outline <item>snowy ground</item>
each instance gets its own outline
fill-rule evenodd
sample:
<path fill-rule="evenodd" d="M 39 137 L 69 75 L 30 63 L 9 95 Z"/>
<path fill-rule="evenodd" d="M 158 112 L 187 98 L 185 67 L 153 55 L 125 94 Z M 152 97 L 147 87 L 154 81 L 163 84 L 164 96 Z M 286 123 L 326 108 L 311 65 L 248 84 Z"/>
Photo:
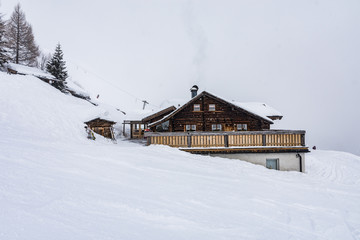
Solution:
<path fill-rule="evenodd" d="M 169 147 L 153 146 L 147 147 L 121 140 L 114 144 L 100 137 L 95 141 L 86 140 L 83 123 L 95 107 L 84 101 L 65 95 L 33 77 L 11 76 L 0 73 L 0 123 L 2 127 L 0 139 L 0 239 L 175 239 L 360 239 L 360 157 L 343 152 L 315 151 L 306 156 L 306 173 L 276 171 L 241 161 L 193 155 Z"/>

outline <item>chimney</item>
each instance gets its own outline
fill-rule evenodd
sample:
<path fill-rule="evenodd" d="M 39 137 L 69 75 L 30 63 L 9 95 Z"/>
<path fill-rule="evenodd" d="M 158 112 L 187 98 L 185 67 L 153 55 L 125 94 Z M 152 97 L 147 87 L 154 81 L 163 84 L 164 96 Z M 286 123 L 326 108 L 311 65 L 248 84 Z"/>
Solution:
<path fill-rule="evenodd" d="M 191 98 L 195 98 L 193 97 L 197 96 L 197 92 L 199 88 L 197 87 L 199 86 L 195 85 L 190 89 L 191 93 Z"/>

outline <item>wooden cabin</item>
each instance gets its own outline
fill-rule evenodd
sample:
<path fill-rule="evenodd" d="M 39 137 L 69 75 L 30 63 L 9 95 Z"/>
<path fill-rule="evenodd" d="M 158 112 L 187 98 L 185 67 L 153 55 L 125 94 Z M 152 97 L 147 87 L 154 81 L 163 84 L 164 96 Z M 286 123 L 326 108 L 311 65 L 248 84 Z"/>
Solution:
<path fill-rule="evenodd" d="M 305 144 L 305 131 L 301 130 L 270 130 L 270 126 L 274 123 L 273 120 L 282 120 L 282 114 L 264 103 L 241 103 L 233 101 L 228 101 L 205 91 L 197 95 L 198 86 L 191 87 L 191 100 L 177 109 L 159 119 L 147 124 L 151 131 L 144 133 L 147 138 L 147 144 L 164 145 L 175 147 L 187 152 L 198 154 L 207 154 L 220 157 L 234 159 L 241 159 L 255 164 L 259 164 L 271 169 L 296 171 L 305 172 L 305 153 L 308 152 L 308 148 Z"/>
<path fill-rule="evenodd" d="M 252 107 L 245 104 L 242 105 L 236 102 L 230 102 L 204 91 L 198 95 L 192 94 L 195 95 L 191 100 L 165 117 L 148 125 L 152 132 L 180 132 L 201 131 L 205 132 L 220 131 L 254 131 L 269 130 L 273 120 L 282 118 L 280 113 L 264 104 L 261 106 L 265 109 L 256 109 L 260 106 Z M 267 106 L 271 111 L 267 111 Z M 252 110 L 253 107 L 255 111 Z"/>
<path fill-rule="evenodd" d="M 113 125 L 117 123 L 115 122 L 99 118 L 96 118 L 85 123 L 91 130 L 98 134 L 110 139 L 115 139 L 113 128 Z"/>

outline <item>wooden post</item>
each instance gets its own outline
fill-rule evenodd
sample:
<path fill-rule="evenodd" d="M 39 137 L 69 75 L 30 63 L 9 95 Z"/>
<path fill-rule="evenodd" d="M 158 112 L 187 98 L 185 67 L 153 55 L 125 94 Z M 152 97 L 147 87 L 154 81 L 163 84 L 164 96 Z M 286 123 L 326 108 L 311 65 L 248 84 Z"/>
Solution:
<path fill-rule="evenodd" d="M 139 123 L 139 127 L 138 131 L 139 129 L 139 134 L 138 138 L 143 138 L 142 132 L 141 123 Z"/>
<path fill-rule="evenodd" d="M 229 135 L 224 135 L 224 145 L 225 147 L 229 147 L 229 138 L 228 140 Z"/>
<path fill-rule="evenodd" d="M 130 123 L 130 137 L 132 140 L 133 136 L 133 125 L 134 124 Z"/>
<path fill-rule="evenodd" d="M 113 127 L 108 128 L 110 129 L 111 139 L 114 140 L 115 140 L 114 131 L 113 132 Z"/>
<path fill-rule="evenodd" d="M 305 135 L 303 134 L 301 134 L 301 145 L 304 146 L 305 146 Z"/>
<path fill-rule="evenodd" d="M 190 148 L 192 144 L 191 143 L 191 137 L 189 134 L 187 137 L 187 144 L 189 148 Z"/>
<path fill-rule="evenodd" d="M 123 127 L 123 136 L 126 137 L 125 132 L 125 122 L 124 120 Z"/>
<path fill-rule="evenodd" d="M 147 139 L 147 144 L 145 145 L 149 146 L 151 143 L 151 136 L 148 136 Z"/>
<path fill-rule="evenodd" d="M 263 134 L 262 137 L 262 145 L 265 146 L 266 146 L 266 134 Z"/>

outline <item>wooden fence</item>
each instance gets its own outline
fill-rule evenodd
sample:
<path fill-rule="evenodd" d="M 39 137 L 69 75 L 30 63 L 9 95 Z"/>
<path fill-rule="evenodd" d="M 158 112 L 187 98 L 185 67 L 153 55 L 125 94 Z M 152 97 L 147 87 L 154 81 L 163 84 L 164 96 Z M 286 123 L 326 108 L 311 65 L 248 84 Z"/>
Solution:
<path fill-rule="evenodd" d="M 211 147 L 253 147 L 260 146 L 258 147 L 271 146 L 275 147 L 282 146 L 305 146 L 305 131 L 299 130 L 300 131 L 286 130 L 270 130 L 266 131 L 255 131 L 233 132 L 165 132 L 167 133 L 151 132 L 145 133 L 145 137 L 147 137 L 147 145 L 153 144 L 168 145 L 173 147 L 192 148 L 197 148 L 202 147 L 206 148 Z"/>

